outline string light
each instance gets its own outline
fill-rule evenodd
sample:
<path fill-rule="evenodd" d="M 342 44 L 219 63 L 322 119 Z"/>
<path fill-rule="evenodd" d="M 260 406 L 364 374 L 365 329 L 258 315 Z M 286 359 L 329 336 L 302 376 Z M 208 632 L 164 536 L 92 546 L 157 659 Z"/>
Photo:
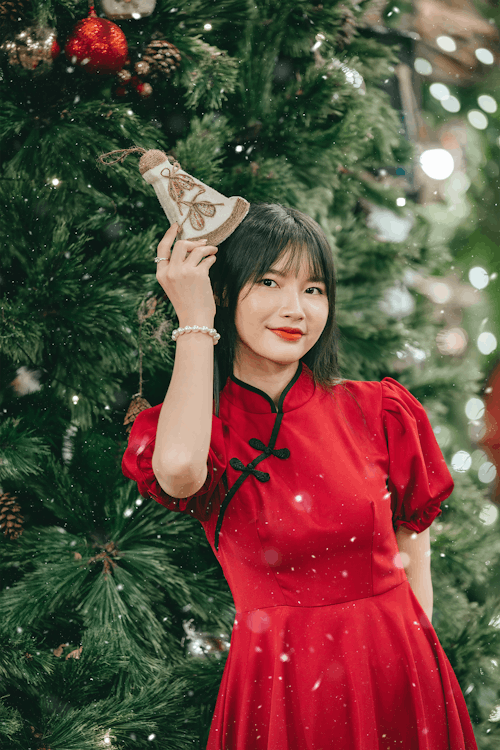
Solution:
<path fill-rule="evenodd" d="M 75 395 L 72 396 L 72 401 L 75 405 L 77 404 L 79 400 L 79 396 Z"/>
<path fill-rule="evenodd" d="M 205 23 L 204 26 L 204 30 L 208 31 L 212 30 L 212 25 L 209 23 Z"/>

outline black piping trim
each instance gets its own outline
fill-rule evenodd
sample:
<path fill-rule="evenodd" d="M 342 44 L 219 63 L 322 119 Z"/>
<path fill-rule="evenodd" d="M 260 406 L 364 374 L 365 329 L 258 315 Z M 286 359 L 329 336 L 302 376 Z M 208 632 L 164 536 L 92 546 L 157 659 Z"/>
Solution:
<path fill-rule="evenodd" d="M 274 414 L 277 410 L 275 404 L 269 395 L 263 391 L 240 380 L 233 374 L 231 374 L 230 377 L 232 380 L 240 386 L 257 394 L 265 398 L 269 403 L 271 407 L 271 410 Z"/>
<path fill-rule="evenodd" d="M 302 364 L 300 361 L 294 376 L 283 391 L 278 402 L 277 415 L 273 428 L 268 448 L 274 449 L 283 417 L 283 406 L 284 400 L 287 394 L 301 375 L 302 369 Z M 250 474 L 248 471 L 243 471 L 226 495 L 220 509 L 215 531 L 214 545 L 217 552 L 219 547 L 219 536 L 225 512 L 231 500 L 236 492 Z M 243 387 L 265 397 L 270 402 L 273 412 L 277 411 L 275 405 L 271 398 L 264 392 L 239 380 L 233 375 L 231 375 L 232 380 Z M 264 452 L 249 462 L 246 468 L 252 469 L 268 457 L 268 453 Z"/>

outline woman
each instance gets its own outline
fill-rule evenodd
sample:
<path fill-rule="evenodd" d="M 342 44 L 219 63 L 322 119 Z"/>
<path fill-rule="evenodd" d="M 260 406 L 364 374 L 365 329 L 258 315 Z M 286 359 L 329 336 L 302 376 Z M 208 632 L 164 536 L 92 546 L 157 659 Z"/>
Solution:
<path fill-rule="evenodd" d="M 175 223 L 158 245 L 158 280 L 172 302 L 182 328 L 197 325 L 213 330 L 179 333 L 172 378 L 163 404 L 142 412 L 135 421 L 123 462 L 124 474 L 138 482 L 139 490 L 170 509 L 194 515 L 202 524 L 231 589 L 236 609 L 230 648 L 213 717 L 207 750 L 473 750 L 477 748 L 466 706 L 455 675 L 431 625 L 432 589 L 430 574 L 429 528 L 454 485 L 423 407 L 402 385 L 388 377 L 380 382 L 341 380 L 337 365 L 338 331 L 335 318 L 335 276 L 331 250 L 319 225 L 299 211 L 278 205 L 254 205 L 236 230 L 217 248 L 200 241 L 179 241 L 172 247 L 177 229 Z"/>

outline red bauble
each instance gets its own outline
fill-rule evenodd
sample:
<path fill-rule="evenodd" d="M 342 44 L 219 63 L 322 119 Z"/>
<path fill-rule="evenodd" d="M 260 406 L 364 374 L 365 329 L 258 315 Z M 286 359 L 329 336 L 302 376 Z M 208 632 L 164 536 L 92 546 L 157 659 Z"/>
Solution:
<path fill-rule="evenodd" d="M 110 74 L 118 72 L 123 66 L 128 56 L 128 47 L 125 35 L 119 27 L 109 20 L 98 18 L 93 7 L 91 7 L 87 18 L 77 22 L 66 44 L 64 52 L 68 60 L 73 64 L 77 64 L 90 73 L 99 74 Z"/>

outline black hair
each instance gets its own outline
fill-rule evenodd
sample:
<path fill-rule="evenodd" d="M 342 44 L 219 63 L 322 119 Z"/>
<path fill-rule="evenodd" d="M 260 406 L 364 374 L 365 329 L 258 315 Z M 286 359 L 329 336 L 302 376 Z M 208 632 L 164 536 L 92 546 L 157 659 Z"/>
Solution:
<path fill-rule="evenodd" d="M 218 246 L 217 260 L 210 270 L 210 277 L 217 304 L 214 326 L 221 336 L 214 351 L 214 388 L 215 414 L 219 415 L 219 394 L 233 370 L 237 336 L 235 316 L 239 294 L 247 283 L 255 283 L 270 270 L 286 249 L 287 262 L 284 271 L 298 272 L 305 253 L 309 263 L 310 278 L 324 281 L 329 305 L 328 319 L 319 339 L 301 360 L 311 369 L 315 384 L 327 390 L 344 381 L 340 376 L 338 360 L 338 343 L 340 335 L 335 316 L 336 277 L 331 248 L 323 231 L 317 222 L 299 210 L 278 204 L 259 203 L 250 205 L 249 213 L 232 234 Z"/>

